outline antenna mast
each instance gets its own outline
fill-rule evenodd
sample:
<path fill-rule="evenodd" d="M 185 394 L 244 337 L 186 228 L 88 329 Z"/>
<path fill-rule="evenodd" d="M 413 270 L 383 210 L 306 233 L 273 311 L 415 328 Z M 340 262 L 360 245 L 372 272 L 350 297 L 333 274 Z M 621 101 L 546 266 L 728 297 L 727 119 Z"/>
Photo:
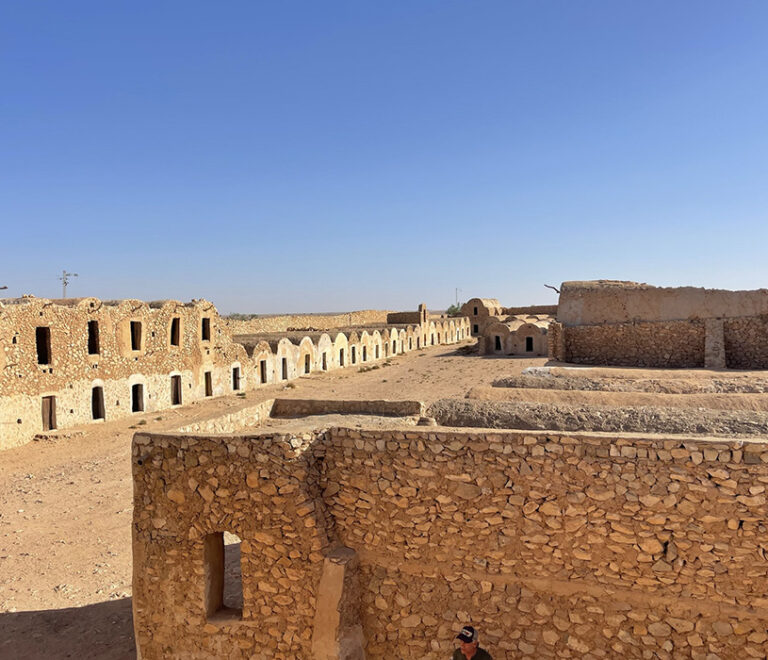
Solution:
<path fill-rule="evenodd" d="M 78 273 L 70 273 L 65 270 L 62 271 L 62 276 L 58 278 L 62 283 L 62 297 L 65 298 L 67 297 L 67 287 L 69 282 L 69 278 L 74 277 L 78 277 Z"/>

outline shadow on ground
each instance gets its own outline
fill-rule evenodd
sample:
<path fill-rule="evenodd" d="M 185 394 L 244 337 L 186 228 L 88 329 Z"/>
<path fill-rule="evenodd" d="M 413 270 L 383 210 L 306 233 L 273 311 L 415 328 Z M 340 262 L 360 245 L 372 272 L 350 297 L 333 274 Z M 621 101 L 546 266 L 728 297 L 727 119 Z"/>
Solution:
<path fill-rule="evenodd" d="M 62 609 L 5 613 L 0 614 L 0 658 L 34 660 L 68 658 L 86 659 L 95 658 L 110 660 L 134 660 L 136 655 L 133 633 L 131 598 L 127 598 L 79 607 Z"/>

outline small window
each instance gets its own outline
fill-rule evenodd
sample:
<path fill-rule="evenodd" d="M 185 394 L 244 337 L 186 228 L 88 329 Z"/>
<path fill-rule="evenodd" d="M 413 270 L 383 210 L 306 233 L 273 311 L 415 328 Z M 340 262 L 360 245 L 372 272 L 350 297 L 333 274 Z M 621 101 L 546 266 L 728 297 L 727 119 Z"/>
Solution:
<path fill-rule="evenodd" d="M 92 320 L 87 323 L 88 333 L 88 355 L 98 355 L 100 352 L 100 348 L 99 325 L 97 320 Z"/>
<path fill-rule="evenodd" d="M 180 346 L 180 317 L 174 317 L 171 322 L 170 333 L 170 344 L 173 346 Z"/>
<path fill-rule="evenodd" d="M 501 351 L 502 349 L 500 336 L 496 335 L 498 336 L 495 336 L 495 350 L 497 351 Z"/>
<path fill-rule="evenodd" d="M 97 386 L 92 388 L 92 419 L 97 420 L 105 419 L 104 393 L 103 387 Z"/>
<path fill-rule="evenodd" d="M 310 371 L 310 356 L 309 354 L 305 354 L 304 361 L 304 373 L 309 375 Z"/>
<path fill-rule="evenodd" d="M 180 375 L 171 376 L 171 405 L 181 405 L 182 401 L 182 384 Z"/>
<path fill-rule="evenodd" d="M 344 363 L 345 357 L 344 350 L 342 347 L 339 351 L 339 364 L 340 368 L 345 366 L 345 361 Z"/>
<path fill-rule="evenodd" d="M 237 619 L 242 618 L 243 592 L 241 562 L 241 539 L 234 534 L 220 533 L 207 534 L 204 538 L 203 546 L 205 581 L 205 600 L 204 605 L 207 618 L 212 619 L 230 618 Z"/>
<path fill-rule="evenodd" d="M 473 310 L 473 315 L 477 316 L 478 314 L 478 307 L 474 307 Z"/>
<path fill-rule="evenodd" d="M 474 334 L 478 334 L 479 332 L 479 328 L 478 324 L 474 324 L 473 327 L 473 332 Z"/>
<path fill-rule="evenodd" d="M 526 337 L 526 352 L 533 352 L 534 348 L 533 343 L 533 337 Z"/>
<path fill-rule="evenodd" d="M 266 360 L 261 360 L 259 365 L 260 375 L 260 382 L 265 385 L 267 381 L 267 364 Z"/>
<path fill-rule="evenodd" d="M 210 398 L 213 394 L 212 379 L 212 373 L 213 372 L 209 371 L 204 372 L 204 376 L 205 396 Z"/>
<path fill-rule="evenodd" d="M 283 381 L 288 379 L 288 373 L 287 358 L 283 357 L 281 361 L 281 366 L 282 368 L 281 371 Z"/>
<path fill-rule="evenodd" d="M 46 326 L 36 328 L 36 338 L 37 358 L 38 364 L 46 365 L 51 363 L 51 341 L 50 328 Z"/>
<path fill-rule="evenodd" d="M 141 350 L 142 340 L 142 323 L 139 321 L 131 321 L 130 324 L 131 346 L 131 350 L 136 351 Z"/>
<path fill-rule="evenodd" d="M 133 384 L 131 390 L 131 408 L 132 412 L 142 412 L 144 409 L 144 389 L 143 384 Z"/>
<path fill-rule="evenodd" d="M 47 396 L 42 398 L 42 425 L 43 431 L 55 430 L 57 428 L 56 417 L 56 396 Z"/>
<path fill-rule="evenodd" d="M 327 371 L 327 353 L 323 351 L 322 356 L 322 369 L 323 371 Z"/>
<path fill-rule="evenodd" d="M 233 391 L 238 391 L 241 387 L 241 383 L 240 368 L 238 367 L 233 367 L 232 372 L 232 387 Z"/>
<path fill-rule="evenodd" d="M 209 317 L 202 317 L 201 333 L 201 337 L 203 341 L 210 341 L 211 335 L 211 325 L 210 321 L 211 321 Z"/>

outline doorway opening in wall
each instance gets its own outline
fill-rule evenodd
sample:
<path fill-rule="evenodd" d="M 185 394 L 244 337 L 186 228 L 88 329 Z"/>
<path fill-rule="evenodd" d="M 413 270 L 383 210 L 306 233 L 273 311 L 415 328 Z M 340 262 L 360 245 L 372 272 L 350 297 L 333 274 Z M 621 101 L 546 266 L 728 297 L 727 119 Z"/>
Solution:
<path fill-rule="evenodd" d="M 396 355 L 397 351 L 397 346 L 396 341 L 393 341 L 392 344 L 392 354 L 395 355 Z"/>
<path fill-rule="evenodd" d="M 173 346 L 180 346 L 180 317 L 174 317 L 171 322 L 170 333 L 170 344 Z"/>
<path fill-rule="evenodd" d="M 502 349 L 500 336 L 496 335 L 498 336 L 495 336 L 495 350 L 497 351 L 501 351 Z"/>
<path fill-rule="evenodd" d="M 175 375 L 171 377 L 171 405 L 181 405 L 182 401 L 182 390 L 181 375 Z"/>
<path fill-rule="evenodd" d="M 351 348 L 351 363 L 354 364 L 356 363 L 356 348 L 357 347 L 353 346 Z"/>
<path fill-rule="evenodd" d="M 204 341 L 209 341 L 211 337 L 211 325 L 209 317 L 203 317 L 201 320 L 201 339 Z"/>
<path fill-rule="evenodd" d="M 408 343 L 409 350 L 412 350 L 412 338 L 409 338 Z"/>
<path fill-rule="evenodd" d="M 210 398 L 213 394 L 212 379 L 212 373 L 213 372 L 209 371 L 204 372 L 204 376 L 205 396 Z"/>
<path fill-rule="evenodd" d="M 344 368 L 345 364 L 345 353 L 343 348 L 342 347 L 339 351 L 339 366 Z"/>
<path fill-rule="evenodd" d="M 421 347 L 421 338 L 419 337 L 417 337 L 417 349 L 420 349 Z"/>
<path fill-rule="evenodd" d="M 267 365 L 266 360 L 261 360 L 259 364 L 260 380 L 261 384 L 266 384 L 267 380 Z"/>
<path fill-rule="evenodd" d="M 42 398 L 42 427 L 43 431 L 55 430 L 57 428 L 56 415 L 56 396 L 46 396 Z"/>
<path fill-rule="evenodd" d="M 327 371 L 328 367 L 327 362 L 327 353 L 323 351 L 322 356 L 322 369 L 323 371 Z"/>
<path fill-rule="evenodd" d="M 142 336 L 142 323 L 139 321 L 131 321 L 130 324 L 131 350 L 136 351 L 141 350 Z"/>
<path fill-rule="evenodd" d="M 437 333 L 437 343 L 440 344 L 441 342 L 441 334 L 439 333 Z"/>
<path fill-rule="evenodd" d="M 474 334 L 478 334 L 479 330 L 479 328 L 478 324 L 474 324 L 473 327 L 473 332 Z"/>
<path fill-rule="evenodd" d="M 305 354 L 304 363 L 304 373 L 309 375 L 310 371 L 310 356 L 309 354 Z"/>
<path fill-rule="evenodd" d="M 36 340 L 37 358 L 38 364 L 46 365 L 51 363 L 51 350 L 50 327 L 46 326 L 36 327 Z"/>
<path fill-rule="evenodd" d="M 103 387 L 99 386 L 92 387 L 92 419 L 97 420 L 105 419 L 105 415 L 104 394 Z"/>
<path fill-rule="evenodd" d="M 207 619 L 242 619 L 243 594 L 241 560 L 241 540 L 236 534 L 218 532 L 204 536 L 203 548 L 205 595 L 204 607 Z"/>
<path fill-rule="evenodd" d="M 526 349 L 525 347 L 526 352 L 533 352 L 534 348 L 533 343 L 533 337 L 526 337 Z"/>
<path fill-rule="evenodd" d="M 283 357 L 281 361 L 281 375 L 283 380 L 287 380 L 288 379 L 288 375 L 287 358 Z"/>
<path fill-rule="evenodd" d="M 238 391 L 241 387 L 241 382 L 240 367 L 232 367 L 232 387 L 233 391 Z"/>
<path fill-rule="evenodd" d="M 131 390 L 131 408 L 132 412 L 140 412 L 144 411 L 144 389 L 143 384 L 133 384 Z"/>
<path fill-rule="evenodd" d="M 435 336 L 433 333 L 431 336 L 431 345 L 434 345 L 435 343 Z"/>
<path fill-rule="evenodd" d="M 380 349 L 378 344 L 376 344 L 375 348 L 374 346 L 375 354 L 375 359 L 379 359 L 380 353 Z"/>
<path fill-rule="evenodd" d="M 87 323 L 88 333 L 88 355 L 97 355 L 100 353 L 99 330 L 98 321 L 92 320 Z"/>
<path fill-rule="evenodd" d="M 362 348 L 362 361 L 365 362 L 367 361 L 367 348 L 368 347 L 364 346 Z"/>

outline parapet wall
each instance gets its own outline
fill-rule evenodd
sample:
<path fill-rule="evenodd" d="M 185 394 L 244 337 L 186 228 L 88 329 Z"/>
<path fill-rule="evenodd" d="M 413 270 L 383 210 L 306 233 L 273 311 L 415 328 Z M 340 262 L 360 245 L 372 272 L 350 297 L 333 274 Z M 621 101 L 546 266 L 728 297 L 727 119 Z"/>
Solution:
<path fill-rule="evenodd" d="M 524 315 L 550 315 L 554 317 L 557 313 L 558 307 L 557 305 L 530 305 L 532 306 L 514 307 L 506 307 L 501 310 L 504 316 Z"/>
<path fill-rule="evenodd" d="M 347 617 L 357 612 L 368 658 L 441 659 L 450 656 L 456 631 L 467 622 L 479 627 L 494 657 L 537 658 L 574 657 L 764 657 L 768 650 L 768 563 L 763 544 L 768 474 L 767 443 L 533 432 L 466 432 L 418 428 L 408 431 L 338 429 L 300 436 L 229 436 L 220 438 L 137 434 L 134 439 L 134 621 L 143 659 L 226 654 L 233 658 L 313 658 L 312 638 L 321 592 L 324 558 L 343 545 L 358 557 L 356 591 L 344 600 Z M 243 617 L 222 621 L 205 615 L 205 537 L 224 530 L 241 536 Z"/>
<path fill-rule="evenodd" d="M 572 326 L 630 322 L 634 320 L 651 321 L 671 321 L 693 319 L 756 316 L 768 313 L 768 289 L 745 291 L 733 291 L 687 287 L 664 288 L 629 282 L 621 282 L 600 280 L 589 282 L 564 282 L 561 287 L 556 319 L 565 326 Z"/>
<path fill-rule="evenodd" d="M 226 323 L 230 330 L 232 335 L 238 335 L 283 332 L 293 329 L 306 330 L 306 329 L 327 330 L 344 327 L 374 325 L 386 323 L 389 312 L 385 310 L 363 310 L 336 314 L 308 314 L 261 316 L 247 320 L 225 319 Z"/>

